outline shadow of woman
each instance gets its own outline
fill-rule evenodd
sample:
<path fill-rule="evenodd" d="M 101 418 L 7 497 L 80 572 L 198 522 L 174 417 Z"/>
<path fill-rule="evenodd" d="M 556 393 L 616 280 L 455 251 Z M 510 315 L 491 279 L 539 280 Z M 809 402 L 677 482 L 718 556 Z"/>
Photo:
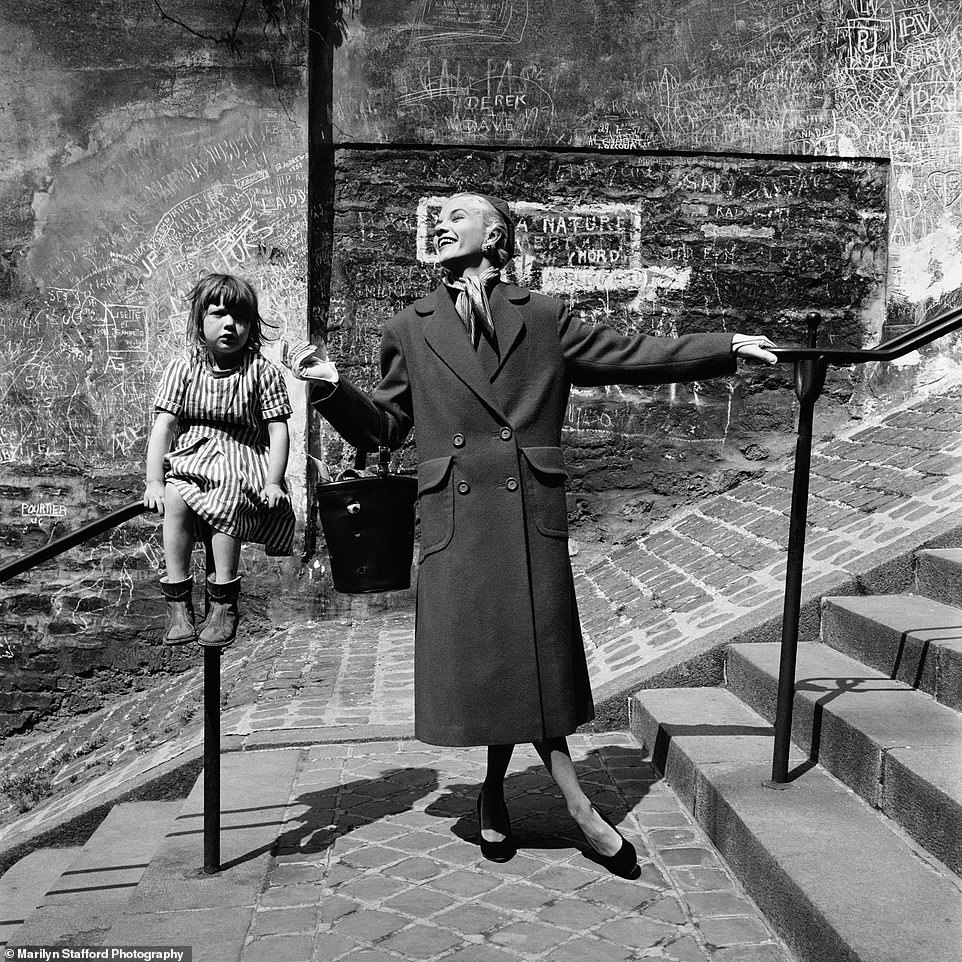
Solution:
<path fill-rule="evenodd" d="M 251 860 L 269 852 L 274 855 L 317 855 L 332 846 L 339 838 L 382 819 L 410 811 L 418 800 L 438 789 L 439 774 L 433 767 L 418 768 L 388 768 L 377 777 L 336 784 L 316 791 L 307 791 L 295 797 L 285 806 L 277 837 L 274 841 L 248 851 L 221 865 L 222 871 Z"/>

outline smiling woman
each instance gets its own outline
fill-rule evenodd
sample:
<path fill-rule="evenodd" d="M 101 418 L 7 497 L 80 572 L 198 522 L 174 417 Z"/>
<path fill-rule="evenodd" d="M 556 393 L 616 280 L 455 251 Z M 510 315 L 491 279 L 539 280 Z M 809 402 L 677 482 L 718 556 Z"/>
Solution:
<path fill-rule="evenodd" d="M 289 354 L 294 375 L 311 382 L 311 402 L 350 443 L 365 450 L 377 449 L 384 421 L 391 447 L 398 447 L 417 424 L 421 526 L 415 642 L 415 728 L 418 739 L 438 745 L 488 745 L 486 777 L 478 798 L 481 852 L 501 862 L 515 853 L 502 784 L 516 741 L 532 741 L 563 793 L 568 807 L 600 863 L 619 875 L 638 874 L 635 850 L 588 802 L 568 753 L 566 736 L 593 717 L 593 704 L 568 552 L 564 461 L 560 433 L 571 385 L 687 381 L 734 373 L 736 337 L 748 357 L 774 361 L 763 338 L 701 333 L 674 339 L 642 335 L 624 336 L 603 325 L 593 326 L 572 318 L 565 303 L 504 282 L 499 271 L 514 253 L 514 223 L 508 203 L 481 193 L 458 193 L 444 200 L 432 235 L 444 276 L 442 285 L 385 323 L 381 348 L 382 380 L 370 398 L 337 373 L 324 348 L 305 345 Z"/>

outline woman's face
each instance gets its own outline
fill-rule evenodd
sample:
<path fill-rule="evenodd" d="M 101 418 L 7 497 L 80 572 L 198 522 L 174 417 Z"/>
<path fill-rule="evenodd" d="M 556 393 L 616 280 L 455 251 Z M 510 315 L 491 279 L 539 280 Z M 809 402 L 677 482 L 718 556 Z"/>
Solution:
<path fill-rule="evenodd" d="M 485 215 L 484 202 L 481 198 L 467 194 L 448 198 L 441 207 L 434 229 L 434 243 L 439 263 L 451 270 L 479 264 L 482 258 L 482 247 L 490 232 L 485 226 Z"/>

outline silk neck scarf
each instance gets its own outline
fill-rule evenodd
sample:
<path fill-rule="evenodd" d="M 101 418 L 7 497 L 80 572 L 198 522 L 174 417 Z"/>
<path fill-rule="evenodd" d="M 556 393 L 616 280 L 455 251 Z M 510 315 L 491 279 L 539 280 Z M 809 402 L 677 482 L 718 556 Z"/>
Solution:
<path fill-rule="evenodd" d="M 494 337 L 495 329 L 489 301 L 489 292 L 501 277 L 499 269 L 490 267 L 478 275 L 470 275 L 453 279 L 449 278 L 444 280 L 445 285 L 456 292 L 455 307 L 469 334 L 472 345 L 477 346 L 480 329 L 484 329 L 490 338 Z"/>

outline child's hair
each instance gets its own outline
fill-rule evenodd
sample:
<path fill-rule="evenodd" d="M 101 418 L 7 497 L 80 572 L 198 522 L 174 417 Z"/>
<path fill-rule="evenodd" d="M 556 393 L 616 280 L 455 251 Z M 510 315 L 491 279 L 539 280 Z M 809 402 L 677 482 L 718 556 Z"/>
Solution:
<path fill-rule="evenodd" d="M 265 324 L 259 313 L 257 295 L 253 287 L 244 279 L 228 274 L 212 273 L 202 278 L 194 287 L 187 296 L 190 305 L 186 336 L 188 351 L 194 356 L 201 356 L 208 350 L 204 338 L 204 321 L 207 309 L 212 304 L 223 303 L 230 313 L 250 325 L 246 349 L 253 353 L 259 351 L 265 339 L 263 328 Z"/>

